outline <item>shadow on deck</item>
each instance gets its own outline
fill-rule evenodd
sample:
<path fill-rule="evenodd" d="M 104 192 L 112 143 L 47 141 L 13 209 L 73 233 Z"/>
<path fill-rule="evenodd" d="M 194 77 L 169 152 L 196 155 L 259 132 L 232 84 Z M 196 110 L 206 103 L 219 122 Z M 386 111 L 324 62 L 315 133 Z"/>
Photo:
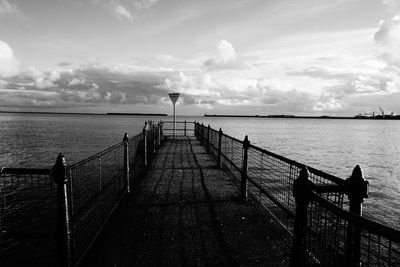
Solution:
<path fill-rule="evenodd" d="M 218 169 L 213 159 L 205 151 L 198 141 L 189 136 L 175 141 L 167 140 L 158 152 L 145 177 L 137 183 L 133 191 L 116 211 L 105 227 L 103 232 L 82 262 L 80 266 L 288 266 L 288 253 L 279 227 L 269 218 L 262 214 L 250 203 L 238 202 L 239 191 L 224 173 Z"/>

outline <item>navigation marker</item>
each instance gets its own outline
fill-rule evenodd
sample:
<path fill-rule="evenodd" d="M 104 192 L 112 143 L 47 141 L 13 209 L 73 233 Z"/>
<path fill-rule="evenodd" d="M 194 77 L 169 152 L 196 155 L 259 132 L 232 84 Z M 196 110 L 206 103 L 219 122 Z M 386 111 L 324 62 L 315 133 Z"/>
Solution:
<path fill-rule="evenodd" d="M 173 93 L 169 93 L 169 96 L 172 102 L 173 106 L 173 137 L 175 140 L 176 124 L 176 118 L 175 105 L 180 95 L 180 93 L 175 93 L 175 92 Z"/>

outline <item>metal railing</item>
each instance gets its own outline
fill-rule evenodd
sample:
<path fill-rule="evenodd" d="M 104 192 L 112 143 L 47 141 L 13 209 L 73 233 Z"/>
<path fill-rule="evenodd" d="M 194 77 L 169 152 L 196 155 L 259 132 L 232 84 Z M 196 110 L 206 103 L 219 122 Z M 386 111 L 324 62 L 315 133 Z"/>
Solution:
<path fill-rule="evenodd" d="M 400 266 L 400 231 L 388 227 L 362 217 L 361 208 L 363 200 L 368 194 L 368 182 L 363 179 L 361 169 L 357 166 L 354 170 L 352 176 L 346 180 L 334 176 L 281 156 L 255 146 L 251 145 L 247 137 L 242 141 L 224 134 L 221 129 L 217 131 L 203 124 L 195 123 L 195 135 L 205 147 L 207 151 L 215 157 L 220 167 L 228 173 L 240 187 L 241 200 L 249 199 L 272 215 L 286 230 L 288 245 L 292 252 L 291 257 L 291 266 L 308 266 L 312 265 L 329 266 Z M 345 194 L 349 200 L 345 202 Z"/>
<path fill-rule="evenodd" d="M 57 187 L 52 179 L 51 173 L 49 169 L 28 169 L 2 168 L 0 171 L 0 265 L 5 266 L 14 266 L 27 265 L 31 263 L 44 266 L 49 265 L 53 266 L 56 262 L 55 236 L 56 230 L 55 224 L 56 220 L 57 206 L 56 197 Z"/>
<path fill-rule="evenodd" d="M 71 165 L 67 164 L 64 156 L 60 154 L 53 168 L 41 170 L 37 169 L 20 169 L 2 168 L 0 174 L 0 262 L 10 265 L 24 265 L 36 263 L 42 266 L 47 265 L 73 266 L 78 264 L 89 249 L 106 222 L 125 195 L 130 192 L 134 181 L 152 160 L 162 140 L 162 123 L 146 122 L 142 133 L 130 138 L 125 134 L 123 141 L 93 156 Z"/>
<path fill-rule="evenodd" d="M 176 131 L 175 135 L 178 136 L 194 136 L 194 122 L 189 122 L 185 121 L 176 121 L 175 124 L 175 131 Z M 163 129 L 163 135 L 166 136 L 173 136 L 174 122 L 172 121 L 162 121 Z"/>

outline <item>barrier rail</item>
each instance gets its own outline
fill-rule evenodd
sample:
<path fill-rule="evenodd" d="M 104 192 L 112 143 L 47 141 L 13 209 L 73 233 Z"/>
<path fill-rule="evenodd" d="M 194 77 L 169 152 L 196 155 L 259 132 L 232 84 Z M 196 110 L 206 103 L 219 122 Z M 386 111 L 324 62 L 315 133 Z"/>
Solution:
<path fill-rule="evenodd" d="M 3 168 L 0 173 L 0 262 L 9 265 L 25 265 L 36 263 L 42 266 L 73 266 L 79 263 L 92 244 L 106 222 L 125 195 L 129 192 L 133 182 L 152 160 L 162 139 L 162 123 L 146 122 L 142 133 L 130 138 L 125 134 L 123 141 L 93 156 L 71 165 L 67 164 L 64 156 L 60 153 L 54 166 L 51 170 Z"/>
<path fill-rule="evenodd" d="M 174 134 L 177 136 L 194 136 L 194 122 L 180 121 L 176 121 L 175 126 L 176 133 Z M 173 136 L 173 128 L 174 124 L 173 121 L 162 121 L 163 129 L 164 136 Z"/>
<path fill-rule="evenodd" d="M 220 167 L 228 173 L 240 187 L 242 199 L 249 199 L 258 205 L 264 208 L 286 229 L 288 245 L 292 251 L 291 266 L 307 266 L 311 265 L 332 266 L 400 266 L 400 231 L 388 227 L 362 217 L 361 208 L 363 200 L 368 194 L 368 183 L 363 179 L 361 169 L 357 166 L 349 179 L 345 180 L 326 173 L 252 145 L 247 137 L 242 141 L 224 134 L 221 129 L 217 131 L 208 126 L 195 122 L 195 135 L 205 147 L 208 152 L 214 155 Z M 349 202 L 344 201 L 345 194 L 349 198 Z"/>
<path fill-rule="evenodd" d="M 243 141 L 224 134 L 221 129 L 218 131 L 195 122 L 177 122 L 177 133 L 183 135 L 195 135 L 210 154 L 214 155 L 218 163 L 240 186 L 242 199 L 249 199 L 265 209 L 286 229 L 288 245 L 292 250 L 291 266 L 319 265 L 331 266 L 400 266 L 400 231 L 385 226 L 360 216 L 362 203 L 368 192 L 367 183 L 363 179 L 361 169 L 356 167 L 351 177 L 347 181 L 257 147 L 250 144 L 247 135 Z M 78 264 L 89 248 L 113 211 L 126 194 L 130 192 L 133 182 L 152 160 L 164 136 L 172 136 L 172 129 L 163 126 L 173 122 L 163 122 L 157 123 L 147 122 L 142 133 L 129 139 L 125 134 L 123 141 L 97 154 L 75 164 L 67 165 L 63 156 L 59 156 L 53 169 L 20 169 L 4 168 L 0 170 L 0 262 L 10 265 L 35 263 L 43 266 L 52 265 L 72 266 Z M 346 194 L 350 202 L 344 201 Z"/>
<path fill-rule="evenodd" d="M 57 188 L 52 179 L 51 173 L 49 169 L 30 169 L 2 168 L 0 171 L 0 262 L 2 266 L 27 265 L 33 262 L 39 265 L 54 265 L 56 262 L 55 236 L 56 230 L 55 223 L 56 219 L 55 215 L 57 210 L 56 194 Z M 25 253 L 17 253 L 22 250 Z"/>

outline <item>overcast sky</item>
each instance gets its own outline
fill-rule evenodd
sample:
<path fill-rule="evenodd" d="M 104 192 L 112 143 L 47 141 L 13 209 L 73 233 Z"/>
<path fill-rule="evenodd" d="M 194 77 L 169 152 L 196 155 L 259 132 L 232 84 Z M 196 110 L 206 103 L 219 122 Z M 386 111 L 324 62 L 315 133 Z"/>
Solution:
<path fill-rule="evenodd" d="M 178 104 L 178 113 L 189 115 L 216 114 L 243 114 L 352 115 L 378 110 L 379 105 L 388 112 L 400 113 L 400 0 L 165 0 L 0 0 L 0 110 L 87 112 L 152 112 L 171 113 L 171 104 L 167 94 L 174 91 L 182 94 Z"/>

